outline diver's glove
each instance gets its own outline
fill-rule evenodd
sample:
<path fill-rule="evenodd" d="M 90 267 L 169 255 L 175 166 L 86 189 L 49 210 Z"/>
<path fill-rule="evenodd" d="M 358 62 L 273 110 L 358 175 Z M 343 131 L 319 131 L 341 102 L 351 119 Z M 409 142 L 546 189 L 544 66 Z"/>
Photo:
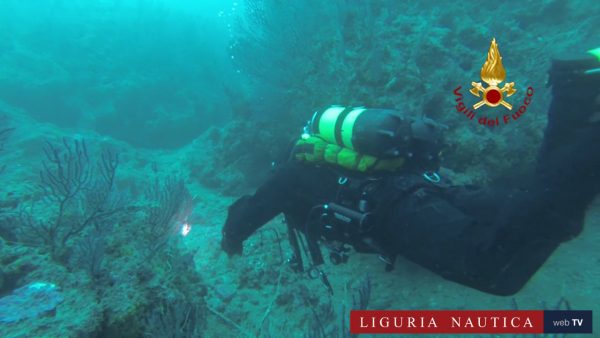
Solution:
<path fill-rule="evenodd" d="M 253 221 L 257 209 L 252 202 L 252 197 L 248 196 L 243 196 L 231 205 L 228 210 L 228 216 L 222 230 L 221 248 L 230 256 L 237 254 L 240 255 L 242 254 L 243 241 L 249 237 L 256 229 L 257 227 Z"/>
<path fill-rule="evenodd" d="M 305 166 L 298 166 L 294 167 L 288 166 L 282 167 L 273 175 L 251 196 L 247 195 L 243 196 L 233 203 L 228 209 L 228 215 L 222 230 L 223 238 L 221 243 L 222 249 L 230 255 L 242 253 L 242 243 L 254 233 L 259 228 L 280 213 L 284 212 L 285 207 L 289 200 L 289 196 L 297 193 L 292 185 L 296 184 L 298 175 L 300 170 L 304 170 Z"/>

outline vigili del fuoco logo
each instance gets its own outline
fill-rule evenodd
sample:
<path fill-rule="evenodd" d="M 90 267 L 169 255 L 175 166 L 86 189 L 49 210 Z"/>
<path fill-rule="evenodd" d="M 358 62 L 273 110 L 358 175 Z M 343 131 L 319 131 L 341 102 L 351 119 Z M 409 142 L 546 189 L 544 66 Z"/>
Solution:
<path fill-rule="evenodd" d="M 515 82 L 506 82 L 501 88 L 500 85 L 506 79 L 506 72 L 503 66 L 501 56 L 495 38 L 493 38 L 487 55 L 487 59 L 482 67 L 480 72 L 481 80 L 487 84 L 487 87 L 480 82 L 471 82 L 472 87 L 469 91 L 471 94 L 482 99 L 473 105 L 471 110 L 463 101 L 463 96 L 460 92 L 462 86 L 458 86 L 453 92 L 455 96 L 456 106 L 456 110 L 464 115 L 470 120 L 476 120 L 479 124 L 489 126 L 496 126 L 509 124 L 510 121 L 516 121 L 526 112 L 527 108 L 531 102 L 534 92 L 531 86 L 527 88 L 523 102 L 518 110 L 500 115 L 486 116 L 476 116 L 475 111 L 485 105 L 494 108 L 502 106 L 507 110 L 512 111 L 513 105 L 504 99 L 516 94 L 517 90 L 514 88 Z"/>

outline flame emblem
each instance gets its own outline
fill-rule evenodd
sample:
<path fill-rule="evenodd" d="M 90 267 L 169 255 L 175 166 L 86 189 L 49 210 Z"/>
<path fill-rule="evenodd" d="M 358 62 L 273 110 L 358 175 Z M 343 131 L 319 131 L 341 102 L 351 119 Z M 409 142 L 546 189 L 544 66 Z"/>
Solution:
<path fill-rule="evenodd" d="M 504 93 L 506 93 L 506 98 L 511 96 L 517 91 L 514 88 L 514 82 L 506 83 L 502 88 L 498 88 L 498 84 L 504 81 L 506 76 L 505 70 L 502 64 L 502 59 L 495 38 L 492 41 L 488 52 L 486 61 L 481 69 L 480 75 L 482 80 L 489 85 L 486 89 L 480 82 L 472 82 L 473 89 L 472 87 L 470 91 L 475 96 L 480 97 L 480 93 L 483 93 L 482 100 L 473 105 L 473 109 L 477 109 L 485 104 L 491 107 L 502 105 L 511 111 L 512 105 L 504 100 Z"/>

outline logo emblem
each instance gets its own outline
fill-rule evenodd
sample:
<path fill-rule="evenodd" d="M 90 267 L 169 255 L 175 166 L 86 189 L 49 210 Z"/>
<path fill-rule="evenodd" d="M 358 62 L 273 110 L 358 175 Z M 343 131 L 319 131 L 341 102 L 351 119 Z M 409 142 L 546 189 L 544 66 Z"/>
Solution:
<path fill-rule="evenodd" d="M 485 104 L 491 107 L 495 107 L 501 105 L 510 110 L 512 109 L 512 105 L 504 100 L 504 94 L 508 97 L 512 96 L 517 91 L 514 88 L 514 82 L 505 83 L 503 87 L 499 89 L 498 85 L 505 80 L 506 74 L 505 70 L 502 64 L 502 58 L 499 52 L 495 37 L 491 42 L 486 61 L 481 69 L 480 75 L 482 80 L 489 85 L 486 89 L 480 82 L 471 82 L 473 87 L 469 90 L 475 96 L 480 97 L 480 92 L 482 95 L 482 100 L 474 104 L 472 108 L 477 109 Z"/>

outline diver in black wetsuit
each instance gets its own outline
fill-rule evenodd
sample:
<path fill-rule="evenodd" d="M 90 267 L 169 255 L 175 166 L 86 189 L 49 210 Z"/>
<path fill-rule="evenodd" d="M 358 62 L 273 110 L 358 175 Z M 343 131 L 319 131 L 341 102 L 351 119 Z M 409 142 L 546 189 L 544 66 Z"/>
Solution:
<path fill-rule="evenodd" d="M 600 191 L 600 116 L 600 63 L 596 58 L 571 60 L 553 60 L 549 80 L 553 94 L 548 123 L 534 175 L 524 182 L 502 182 L 502 187 L 492 186 L 480 189 L 450 185 L 435 172 L 439 168 L 440 126 L 430 120 L 404 118 L 398 111 L 332 107 L 316 114 L 301 141 L 296 145 L 289 161 L 277 168 L 274 174 L 251 196 L 243 196 L 231 206 L 223 231 L 222 248 L 229 254 L 241 254 L 243 241 L 264 224 L 280 213 L 286 217 L 297 270 L 302 270 L 300 247 L 308 248 L 314 267 L 324 262 L 317 241 L 325 244 L 332 250 L 330 257 L 335 264 L 345 260 L 346 244 L 361 252 L 378 253 L 390 269 L 396 256 L 401 255 L 448 279 L 492 294 L 509 295 L 518 292 L 558 246 L 581 232 L 586 208 Z M 356 152 L 343 148 L 329 148 L 336 142 L 342 146 L 351 144 Z"/>

